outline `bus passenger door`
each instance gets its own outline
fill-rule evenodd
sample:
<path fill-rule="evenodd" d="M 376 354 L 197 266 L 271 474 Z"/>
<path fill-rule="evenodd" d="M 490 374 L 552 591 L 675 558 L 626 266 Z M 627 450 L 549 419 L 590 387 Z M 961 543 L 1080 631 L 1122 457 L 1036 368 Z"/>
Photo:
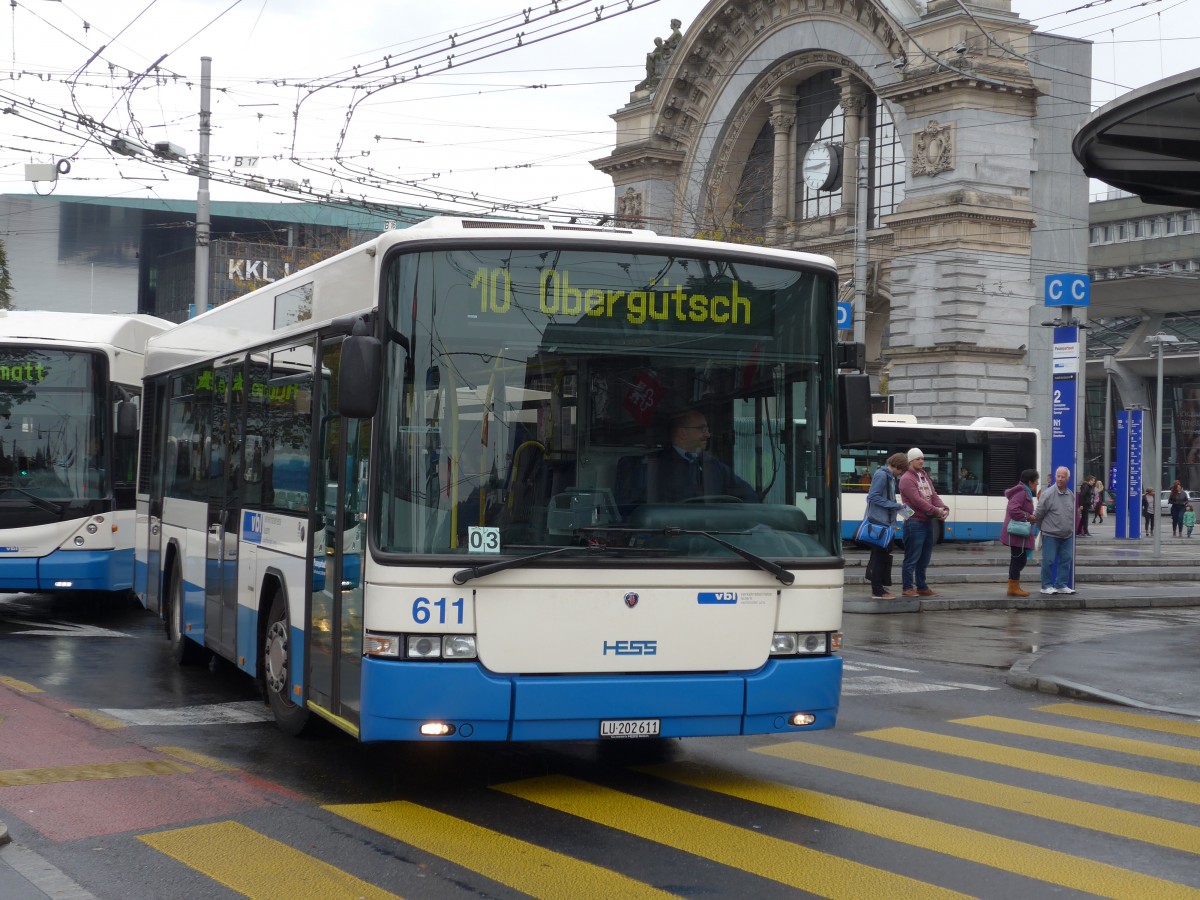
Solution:
<path fill-rule="evenodd" d="M 143 604 L 150 612 L 159 612 L 161 605 L 162 580 L 161 573 L 162 508 L 167 476 L 166 468 L 167 462 L 166 432 L 165 381 L 147 382 L 143 399 L 137 517 L 135 582 L 134 591 L 141 594 Z"/>
<path fill-rule="evenodd" d="M 309 702 L 356 732 L 359 722 L 363 619 L 363 574 L 366 548 L 365 517 L 367 458 L 370 435 L 370 421 L 340 417 L 337 408 L 337 374 L 340 369 L 341 338 L 323 343 L 320 389 L 315 391 L 317 456 L 313 532 L 314 574 L 309 629 Z"/>
<path fill-rule="evenodd" d="M 240 364 L 215 368 L 213 375 L 213 398 L 205 440 L 211 446 L 205 456 L 208 467 L 208 529 L 206 574 L 205 643 L 232 660 L 236 651 L 238 530 L 239 498 L 238 466 L 240 427 L 240 403 L 233 403 L 235 379 L 239 379 L 241 368 Z"/>

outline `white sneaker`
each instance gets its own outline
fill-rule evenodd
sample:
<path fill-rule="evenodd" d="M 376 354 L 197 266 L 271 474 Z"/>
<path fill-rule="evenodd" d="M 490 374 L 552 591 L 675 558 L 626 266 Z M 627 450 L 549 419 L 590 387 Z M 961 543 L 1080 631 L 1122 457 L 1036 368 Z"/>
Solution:
<path fill-rule="evenodd" d="M 1074 588 L 1068 587 L 1061 587 L 1054 589 L 1056 593 L 1067 594 L 1075 594 L 1076 592 Z"/>
<path fill-rule="evenodd" d="M 1040 591 L 1041 594 L 1052 595 L 1059 592 L 1053 587 L 1043 587 Z"/>

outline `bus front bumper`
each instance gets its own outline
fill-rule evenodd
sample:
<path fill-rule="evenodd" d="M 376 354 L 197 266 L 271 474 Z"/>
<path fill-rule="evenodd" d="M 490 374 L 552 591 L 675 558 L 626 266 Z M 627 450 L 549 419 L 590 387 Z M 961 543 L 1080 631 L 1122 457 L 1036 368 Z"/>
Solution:
<path fill-rule="evenodd" d="M 473 663 L 426 663 L 364 658 L 360 734 L 362 741 L 535 741 L 599 739 L 601 720 L 659 720 L 659 737 L 676 737 L 794 733 L 832 728 L 836 720 L 843 671 L 840 656 L 771 660 L 755 672 L 740 674 L 498 676 Z M 453 735 L 430 738 L 419 733 L 421 725 L 436 722 L 454 726 Z M 816 716 L 813 724 L 798 728 L 787 723 L 790 715 L 801 712 Z"/>
<path fill-rule="evenodd" d="M 119 550 L 57 550 L 43 557 L 9 557 L 0 553 L 0 592 L 81 590 L 86 591 L 112 591 L 132 588 L 134 550 L 130 548 Z"/>

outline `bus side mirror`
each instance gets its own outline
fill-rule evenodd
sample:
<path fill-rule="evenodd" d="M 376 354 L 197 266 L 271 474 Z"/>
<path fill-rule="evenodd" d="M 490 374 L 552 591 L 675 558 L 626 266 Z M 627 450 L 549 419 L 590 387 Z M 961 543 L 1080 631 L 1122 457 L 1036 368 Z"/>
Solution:
<path fill-rule="evenodd" d="M 128 438 L 135 438 L 138 433 L 138 409 L 134 403 L 127 401 L 119 401 L 117 405 L 116 426 L 117 437 Z"/>
<path fill-rule="evenodd" d="M 839 373 L 838 378 L 838 408 L 840 431 L 840 441 L 842 445 L 861 443 L 870 441 L 872 421 L 869 375 L 854 373 Z"/>
<path fill-rule="evenodd" d="M 367 335 L 350 335 L 342 341 L 338 389 L 338 410 L 341 415 L 351 418 L 371 418 L 376 414 L 381 386 L 382 369 L 381 358 L 381 343 L 376 337 Z"/>

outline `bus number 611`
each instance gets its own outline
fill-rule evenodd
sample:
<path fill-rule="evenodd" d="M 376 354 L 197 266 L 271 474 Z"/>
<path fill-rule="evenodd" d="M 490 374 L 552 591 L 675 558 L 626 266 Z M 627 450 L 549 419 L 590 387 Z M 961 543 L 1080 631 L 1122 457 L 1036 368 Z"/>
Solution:
<path fill-rule="evenodd" d="M 419 597 L 414 600 L 412 608 L 412 617 L 414 622 L 421 625 L 430 623 L 433 618 L 433 610 L 437 610 L 437 617 L 436 624 L 443 625 L 447 623 L 447 605 L 456 615 L 456 620 L 453 624 L 463 625 L 464 617 L 464 599 L 460 598 L 448 604 L 445 597 L 432 601 L 424 597 Z"/>

